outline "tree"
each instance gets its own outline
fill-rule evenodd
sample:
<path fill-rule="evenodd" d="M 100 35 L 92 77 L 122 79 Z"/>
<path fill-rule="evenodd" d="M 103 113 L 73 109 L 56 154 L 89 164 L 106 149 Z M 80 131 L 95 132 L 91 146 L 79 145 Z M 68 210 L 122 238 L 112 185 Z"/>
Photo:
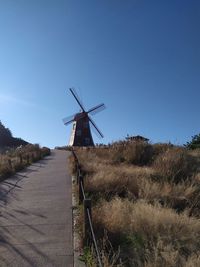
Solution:
<path fill-rule="evenodd" d="M 11 132 L 9 128 L 7 128 L 3 125 L 1 121 L 0 122 L 0 146 L 1 148 L 10 147 L 16 147 L 21 145 L 25 145 L 29 143 L 20 138 L 15 138 L 13 137 Z"/>
<path fill-rule="evenodd" d="M 12 139 L 12 134 L 10 130 L 3 125 L 1 121 L 0 122 L 0 146 L 7 146 Z"/>
<path fill-rule="evenodd" d="M 196 149 L 200 148 L 200 134 L 192 136 L 192 140 L 191 141 L 186 143 L 187 144 L 183 145 L 190 149 Z"/>

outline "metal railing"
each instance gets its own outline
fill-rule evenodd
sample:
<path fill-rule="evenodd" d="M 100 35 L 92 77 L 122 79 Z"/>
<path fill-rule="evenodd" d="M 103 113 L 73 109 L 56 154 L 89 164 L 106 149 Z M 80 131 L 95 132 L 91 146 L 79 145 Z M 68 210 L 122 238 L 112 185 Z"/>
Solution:
<path fill-rule="evenodd" d="M 76 179 L 78 187 L 79 203 L 80 205 L 83 204 L 84 210 L 84 232 L 83 230 L 84 236 L 84 244 L 87 245 L 92 241 L 93 242 L 96 255 L 96 259 L 99 267 L 103 267 L 103 266 L 99 250 L 98 248 L 96 239 L 92 222 L 92 206 L 91 199 L 87 198 L 86 197 L 85 191 L 84 188 L 84 178 L 82 174 L 80 165 L 76 154 L 74 150 L 72 150 L 72 153 L 74 157 L 76 164 L 76 169 L 77 175 Z"/>

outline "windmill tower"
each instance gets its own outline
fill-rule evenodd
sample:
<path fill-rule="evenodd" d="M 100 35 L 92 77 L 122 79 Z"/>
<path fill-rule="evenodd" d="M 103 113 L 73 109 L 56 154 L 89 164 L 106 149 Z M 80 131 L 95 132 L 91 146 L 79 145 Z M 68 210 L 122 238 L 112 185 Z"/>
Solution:
<path fill-rule="evenodd" d="M 90 128 L 91 125 L 92 130 L 96 133 L 98 137 L 103 138 L 103 135 L 89 115 L 94 115 L 99 112 L 106 108 L 104 104 L 100 104 L 86 111 L 77 94 L 75 90 L 70 88 L 70 91 L 77 102 L 81 109 L 81 111 L 69 117 L 63 119 L 64 124 L 67 125 L 71 123 L 73 123 L 70 139 L 69 144 L 69 146 L 94 146 L 94 144 Z"/>

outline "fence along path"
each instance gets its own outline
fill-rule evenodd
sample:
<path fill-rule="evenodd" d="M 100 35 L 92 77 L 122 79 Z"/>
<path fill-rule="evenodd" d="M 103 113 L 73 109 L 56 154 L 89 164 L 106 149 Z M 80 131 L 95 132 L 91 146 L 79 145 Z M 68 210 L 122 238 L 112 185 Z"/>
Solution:
<path fill-rule="evenodd" d="M 0 267 L 6 266 L 25 267 L 34 266 L 41 267 L 45 266 L 52 267 L 73 267 L 72 222 L 71 178 L 67 169 L 67 157 L 70 152 L 53 150 L 51 156 L 39 162 L 33 164 L 24 171 L 0 183 Z"/>
<path fill-rule="evenodd" d="M 103 266 L 100 253 L 97 245 L 97 241 L 95 235 L 92 222 L 92 204 L 91 199 L 87 198 L 86 197 L 84 187 L 84 180 L 83 175 L 82 175 L 80 166 L 79 161 L 76 154 L 74 150 L 72 150 L 72 153 L 74 157 L 76 163 L 77 179 L 77 184 L 79 188 L 78 193 L 79 191 L 79 204 L 83 204 L 84 210 L 84 232 L 83 230 L 84 238 L 84 245 L 86 246 L 89 244 L 93 243 L 96 255 L 96 260 L 99 267 L 103 267 Z"/>

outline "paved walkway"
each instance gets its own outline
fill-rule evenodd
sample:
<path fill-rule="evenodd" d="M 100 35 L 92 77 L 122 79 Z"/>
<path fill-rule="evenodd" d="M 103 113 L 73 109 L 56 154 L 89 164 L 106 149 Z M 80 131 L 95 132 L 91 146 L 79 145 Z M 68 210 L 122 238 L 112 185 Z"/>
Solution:
<path fill-rule="evenodd" d="M 9 179 L 0 184 L 0 267 L 8 266 L 17 267 L 41 266 L 48 267 L 73 267 L 72 222 L 71 182 L 71 179 L 67 171 L 67 158 L 68 152 L 54 150 L 51 156 L 43 160 L 32 165 L 24 171 Z"/>

